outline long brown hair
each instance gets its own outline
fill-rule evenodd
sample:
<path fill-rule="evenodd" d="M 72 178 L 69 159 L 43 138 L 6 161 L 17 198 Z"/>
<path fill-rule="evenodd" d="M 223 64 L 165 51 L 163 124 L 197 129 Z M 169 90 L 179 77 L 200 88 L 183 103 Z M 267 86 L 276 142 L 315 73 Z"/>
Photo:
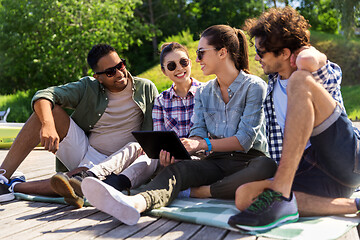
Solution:
<path fill-rule="evenodd" d="M 231 58 L 235 64 L 235 66 L 239 71 L 242 70 L 247 73 L 249 73 L 249 66 L 248 47 L 247 40 L 245 35 L 242 30 L 231 27 L 227 25 L 213 25 L 202 32 L 201 37 L 205 37 L 210 45 L 214 46 L 218 50 L 225 47 L 230 54 Z"/>

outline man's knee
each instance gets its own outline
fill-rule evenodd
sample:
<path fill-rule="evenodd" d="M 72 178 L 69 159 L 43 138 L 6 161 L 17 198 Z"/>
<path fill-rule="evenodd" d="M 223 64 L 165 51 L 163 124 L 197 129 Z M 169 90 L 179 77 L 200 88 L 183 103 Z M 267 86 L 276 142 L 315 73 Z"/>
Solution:
<path fill-rule="evenodd" d="M 312 87 L 317 83 L 312 75 L 312 74 L 306 71 L 302 71 L 298 70 L 300 71 L 296 71 L 290 76 L 286 90 L 287 91 L 287 95 L 290 96 L 299 92 L 301 93 L 305 93 L 312 89 Z"/>

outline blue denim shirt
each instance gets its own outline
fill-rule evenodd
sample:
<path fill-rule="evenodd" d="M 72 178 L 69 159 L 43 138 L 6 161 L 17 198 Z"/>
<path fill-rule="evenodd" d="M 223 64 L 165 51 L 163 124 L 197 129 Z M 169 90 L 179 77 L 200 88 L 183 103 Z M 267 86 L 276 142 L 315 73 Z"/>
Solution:
<path fill-rule="evenodd" d="M 225 138 L 235 136 L 247 153 L 251 147 L 268 155 L 268 150 L 265 132 L 265 121 L 263 107 L 263 102 L 265 98 L 267 85 L 262 79 L 256 76 L 240 71 L 240 73 L 228 89 L 229 102 L 226 105 L 222 97 L 217 79 L 209 81 L 206 85 L 202 86 L 197 90 L 195 98 L 195 108 L 192 120 L 194 124 L 190 131 L 190 136 L 198 136 L 204 138 L 208 137 L 215 138 Z"/>

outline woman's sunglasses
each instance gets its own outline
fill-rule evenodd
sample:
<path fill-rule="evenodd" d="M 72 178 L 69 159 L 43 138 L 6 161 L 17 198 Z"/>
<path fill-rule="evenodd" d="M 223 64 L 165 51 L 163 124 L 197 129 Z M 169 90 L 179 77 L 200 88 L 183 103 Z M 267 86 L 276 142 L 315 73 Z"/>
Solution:
<path fill-rule="evenodd" d="M 170 71 L 174 71 L 175 70 L 177 65 L 174 61 L 170 61 L 167 65 L 167 69 Z M 182 68 L 183 66 L 184 68 L 188 66 L 189 64 L 189 59 L 185 58 L 181 58 L 179 62 Z"/>
<path fill-rule="evenodd" d="M 116 75 L 116 70 L 123 70 L 126 66 L 126 61 L 125 59 L 121 59 L 121 62 L 115 66 L 107 69 L 101 72 L 95 72 L 95 74 L 106 74 L 107 77 L 112 77 Z"/>
<path fill-rule="evenodd" d="M 202 60 L 203 56 L 205 51 L 210 50 L 214 50 L 217 48 L 208 48 L 206 49 L 198 49 L 196 50 L 197 58 L 200 60 Z"/>

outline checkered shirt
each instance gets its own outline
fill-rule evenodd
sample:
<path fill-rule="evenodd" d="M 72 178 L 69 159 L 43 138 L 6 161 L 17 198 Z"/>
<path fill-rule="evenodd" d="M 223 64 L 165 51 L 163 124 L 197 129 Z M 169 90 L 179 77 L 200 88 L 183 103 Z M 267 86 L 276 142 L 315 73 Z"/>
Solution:
<path fill-rule="evenodd" d="M 194 78 L 192 78 L 192 85 L 190 88 L 186 97 L 182 98 L 177 95 L 174 89 L 174 84 L 168 89 L 164 91 L 155 99 L 152 113 L 153 123 L 153 127 L 154 131 L 175 131 L 180 138 L 184 137 L 188 137 L 190 129 L 193 124 L 191 121 L 191 118 L 193 114 L 195 98 L 196 89 L 202 84 Z"/>
<path fill-rule="evenodd" d="M 272 97 L 272 92 L 274 88 L 275 83 L 279 77 L 277 72 L 276 74 L 270 74 L 269 77 L 267 93 L 264 103 L 265 116 L 266 120 L 266 130 L 267 138 L 269 146 L 269 152 L 271 157 L 278 162 L 281 158 L 283 139 L 283 135 L 280 127 L 277 122 L 276 118 L 275 109 Z M 323 85 L 323 86 L 340 105 L 345 112 L 345 109 L 340 89 L 340 85 L 342 80 L 342 73 L 341 69 L 337 64 L 327 61 L 326 65 L 314 72 L 312 74 L 316 81 Z M 354 131 L 356 136 L 360 139 L 360 131 L 354 127 Z"/>

